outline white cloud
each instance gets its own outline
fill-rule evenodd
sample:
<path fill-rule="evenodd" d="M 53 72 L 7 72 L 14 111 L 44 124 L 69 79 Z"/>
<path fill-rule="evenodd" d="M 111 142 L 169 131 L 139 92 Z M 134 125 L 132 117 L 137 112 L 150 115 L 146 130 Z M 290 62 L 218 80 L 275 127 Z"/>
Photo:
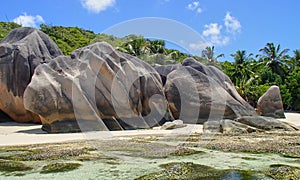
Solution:
<path fill-rule="evenodd" d="M 81 3 L 84 8 L 91 12 L 96 13 L 100 13 L 100 12 L 105 10 L 109 7 L 113 6 L 115 4 L 115 0 L 81 0 Z"/>
<path fill-rule="evenodd" d="M 45 23 L 45 22 L 42 16 L 38 15 L 34 16 L 28 15 L 25 13 L 24 14 L 19 16 L 14 19 L 13 18 L 13 22 L 14 22 L 24 27 L 34 27 L 36 28 L 39 24 L 44 23 Z"/>
<path fill-rule="evenodd" d="M 235 17 L 231 16 L 230 12 L 227 12 L 224 19 L 224 25 L 226 29 L 227 30 L 223 30 L 223 26 L 217 23 L 212 23 L 205 25 L 204 24 L 204 29 L 202 33 L 202 34 L 208 41 L 214 45 L 224 46 L 228 44 L 231 40 L 231 39 L 235 39 L 235 36 L 236 34 L 241 32 L 241 28 L 242 28 L 241 24 Z"/>
<path fill-rule="evenodd" d="M 222 26 L 217 23 L 212 23 L 208 25 L 205 25 L 204 27 L 205 29 L 202 34 L 205 36 L 215 35 L 219 35 L 221 32 Z"/>
<path fill-rule="evenodd" d="M 202 9 L 201 8 L 197 8 L 196 12 L 200 14 L 202 11 Z"/>
<path fill-rule="evenodd" d="M 202 33 L 202 35 L 208 39 L 210 43 L 214 44 L 215 45 L 223 46 L 228 44 L 230 40 L 230 38 L 221 34 L 222 26 L 217 23 L 210 23 L 212 24 L 205 25 L 204 28 L 205 28 Z"/>
<path fill-rule="evenodd" d="M 241 24 L 235 17 L 231 16 L 230 12 L 227 12 L 225 18 L 224 17 L 224 22 L 226 29 L 227 32 L 235 34 L 236 33 L 241 31 L 241 26 L 242 28 Z"/>
<path fill-rule="evenodd" d="M 214 35 L 210 37 L 210 42 L 213 44 L 220 46 L 224 46 L 228 44 L 230 40 L 231 39 L 227 36 L 218 35 Z"/>
<path fill-rule="evenodd" d="M 208 46 L 211 46 L 211 44 L 207 42 L 201 42 L 199 43 L 191 43 L 189 44 L 189 48 L 194 51 L 199 51 L 200 52 Z"/>
<path fill-rule="evenodd" d="M 187 5 L 187 9 L 191 10 L 192 11 L 196 11 L 196 13 L 201 13 L 202 12 L 202 8 L 199 7 L 199 5 L 200 5 L 198 1 L 195 1 Z"/>
<path fill-rule="evenodd" d="M 195 1 L 196 2 L 193 2 L 189 4 L 188 4 L 187 8 L 191 10 L 195 10 L 199 5 L 199 2 Z"/>

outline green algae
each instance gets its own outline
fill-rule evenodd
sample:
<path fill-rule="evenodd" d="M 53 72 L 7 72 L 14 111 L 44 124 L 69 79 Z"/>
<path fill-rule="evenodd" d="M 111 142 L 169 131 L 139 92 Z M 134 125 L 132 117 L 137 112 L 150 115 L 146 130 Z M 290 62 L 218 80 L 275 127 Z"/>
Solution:
<path fill-rule="evenodd" d="M 193 149 L 187 148 L 179 148 L 175 150 L 175 151 L 169 154 L 172 156 L 187 156 L 197 154 L 204 154 L 206 153 L 202 151 L 198 151 Z"/>
<path fill-rule="evenodd" d="M 4 160 L 0 160 L 0 171 L 3 172 L 10 172 L 23 171 L 27 171 L 32 170 L 32 167 L 28 166 L 25 164 L 21 162 L 16 161 Z"/>
<path fill-rule="evenodd" d="M 79 163 L 54 163 L 44 166 L 40 172 L 40 173 L 44 174 L 42 173 L 54 173 L 65 172 L 72 171 L 77 169 L 82 165 Z"/>
<path fill-rule="evenodd" d="M 274 179 L 287 180 L 296 180 L 300 179 L 300 168 L 292 166 L 290 166 L 282 164 L 272 164 L 274 165 L 270 165 L 270 167 L 266 174 Z"/>
<path fill-rule="evenodd" d="M 221 170 L 217 169 L 207 166 L 199 164 L 195 164 L 191 162 L 174 162 L 166 164 L 160 165 L 160 167 L 164 168 L 163 170 L 145 175 L 138 178 L 136 179 L 139 180 L 153 180 L 157 179 L 161 180 L 166 179 L 197 179 L 212 180 L 217 179 L 215 180 L 224 179 L 254 179 L 259 177 L 255 175 L 255 172 L 241 170 L 229 169 Z"/>

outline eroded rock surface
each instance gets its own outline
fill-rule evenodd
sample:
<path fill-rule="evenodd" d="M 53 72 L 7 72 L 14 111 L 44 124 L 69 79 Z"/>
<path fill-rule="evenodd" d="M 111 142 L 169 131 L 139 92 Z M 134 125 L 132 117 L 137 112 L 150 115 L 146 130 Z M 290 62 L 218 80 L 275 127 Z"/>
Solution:
<path fill-rule="evenodd" d="M 186 123 L 199 123 L 201 124 L 209 120 L 235 119 L 235 118 L 243 116 L 253 116 L 257 115 L 253 107 L 252 107 L 244 100 L 240 96 L 235 89 L 230 79 L 221 71 L 215 67 L 211 66 L 206 66 L 191 58 L 188 58 L 183 61 L 182 67 L 177 67 L 165 72 L 168 72 L 165 87 L 165 92 L 169 105 L 171 111 L 175 119 L 181 119 Z"/>
<path fill-rule="evenodd" d="M 116 51 L 113 47 L 106 43 L 97 43 L 74 51 L 70 57 L 66 56 L 60 56 L 47 64 L 39 65 L 34 74 L 31 82 L 26 90 L 24 98 L 26 108 L 34 113 L 39 114 L 42 120 L 44 130 L 51 132 L 66 132 L 100 130 L 114 130 L 144 128 L 149 128 L 172 119 L 170 115 L 161 80 L 159 74 L 148 64 L 132 56 Z"/>
<path fill-rule="evenodd" d="M 40 118 L 35 114 L 29 111 L 24 108 L 23 95 L 26 88 L 30 81 L 36 67 L 42 63 L 48 62 L 49 60 L 62 54 L 56 44 L 44 33 L 34 28 L 23 27 L 12 30 L 9 35 L 0 42 L 0 109 L 9 116 L 16 122 L 40 122 Z"/>

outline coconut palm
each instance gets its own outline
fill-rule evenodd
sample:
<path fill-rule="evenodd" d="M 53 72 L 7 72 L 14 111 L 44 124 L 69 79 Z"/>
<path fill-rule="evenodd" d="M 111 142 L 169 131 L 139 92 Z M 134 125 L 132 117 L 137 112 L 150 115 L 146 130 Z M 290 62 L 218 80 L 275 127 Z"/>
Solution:
<path fill-rule="evenodd" d="M 149 54 L 151 53 L 151 50 L 149 41 L 141 37 L 138 37 L 131 40 L 120 47 L 117 48 L 122 51 L 138 57 L 142 55 Z"/>
<path fill-rule="evenodd" d="M 224 54 L 220 54 L 216 56 L 215 56 L 214 52 L 215 54 L 214 50 L 214 46 L 209 46 L 205 48 L 202 52 L 202 57 L 209 61 L 210 62 L 208 63 L 213 65 L 217 63 L 219 58 L 224 57 Z"/>
<path fill-rule="evenodd" d="M 286 62 L 288 65 L 291 72 L 298 66 L 299 68 L 300 64 L 300 52 L 299 50 L 295 50 L 293 51 L 294 55 L 293 57 L 292 57 L 287 61 Z"/>
<path fill-rule="evenodd" d="M 234 84 L 237 85 L 241 83 L 241 82 L 245 82 L 256 74 L 251 69 L 253 66 L 251 62 L 253 54 L 251 52 L 248 56 L 245 50 L 237 50 L 235 54 L 231 54 L 234 60 L 233 66 L 231 69 L 233 73 L 231 74 Z"/>
<path fill-rule="evenodd" d="M 263 53 L 256 56 L 260 58 L 261 58 L 272 71 L 274 73 L 276 73 L 280 75 L 283 75 L 283 70 L 282 66 L 283 66 L 285 60 L 289 58 L 289 56 L 285 54 L 290 50 L 288 49 L 283 49 L 281 52 L 280 45 L 279 43 L 276 47 L 275 47 L 274 43 L 267 43 L 265 47 L 259 50 L 259 51 Z"/>
<path fill-rule="evenodd" d="M 165 41 L 163 40 L 152 40 L 150 41 L 150 45 L 151 53 L 154 54 L 165 54 L 167 53 L 165 47 Z"/>

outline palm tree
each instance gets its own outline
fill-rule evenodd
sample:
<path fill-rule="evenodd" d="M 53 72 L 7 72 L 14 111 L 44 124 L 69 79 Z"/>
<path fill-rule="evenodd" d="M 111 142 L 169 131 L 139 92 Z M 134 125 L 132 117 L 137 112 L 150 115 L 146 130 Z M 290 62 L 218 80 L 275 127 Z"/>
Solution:
<path fill-rule="evenodd" d="M 239 83 L 245 82 L 255 75 L 253 74 L 256 74 L 252 71 L 250 67 L 253 67 L 253 65 L 251 62 L 253 54 L 251 52 L 248 56 L 245 50 L 237 50 L 235 54 L 231 54 L 231 55 L 234 59 L 233 68 L 231 68 L 231 69 L 233 73 L 231 74 L 232 78 L 233 81 L 236 86 L 238 85 L 242 85 Z"/>
<path fill-rule="evenodd" d="M 214 50 L 214 46 L 209 46 L 205 48 L 202 52 L 202 57 L 208 60 L 210 62 L 208 63 L 213 65 L 217 63 L 219 58 L 224 57 L 224 54 L 220 54 L 216 56 L 213 54 L 215 53 Z"/>
<path fill-rule="evenodd" d="M 163 40 L 152 40 L 151 42 L 150 40 L 150 45 L 151 53 L 156 54 L 165 54 L 167 53 L 165 47 L 165 41 Z"/>
<path fill-rule="evenodd" d="M 259 57 L 260 57 L 272 71 L 274 73 L 276 73 L 280 75 L 283 75 L 283 70 L 282 65 L 283 65 L 285 60 L 289 58 L 289 56 L 285 54 L 290 50 L 288 49 L 283 49 L 281 52 L 280 48 L 280 44 L 277 45 L 277 47 L 275 47 L 274 43 L 267 43 L 265 47 L 259 50 L 259 51 L 263 53 L 256 56 Z"/>
<path fill-rule="evenodd" d="M 149 54 L 151 53 L 150 44 L 148 40 L 146 40 L 142 37 L 137 37 L 124 44 L 120 47 L 117 48 L 122 51 L 138 57 L 140 57 L 142 55 Z"/>
<path fill-rule="evenodd" d="M 294 56 L 292 57 L 287 61 L 286 62 L 289 66 L 290 72 L 291 72 L 298 66 L 300 66 L 300 51 L 298 50 L 294 50 L 293 53 L 294 51 Z"/>

